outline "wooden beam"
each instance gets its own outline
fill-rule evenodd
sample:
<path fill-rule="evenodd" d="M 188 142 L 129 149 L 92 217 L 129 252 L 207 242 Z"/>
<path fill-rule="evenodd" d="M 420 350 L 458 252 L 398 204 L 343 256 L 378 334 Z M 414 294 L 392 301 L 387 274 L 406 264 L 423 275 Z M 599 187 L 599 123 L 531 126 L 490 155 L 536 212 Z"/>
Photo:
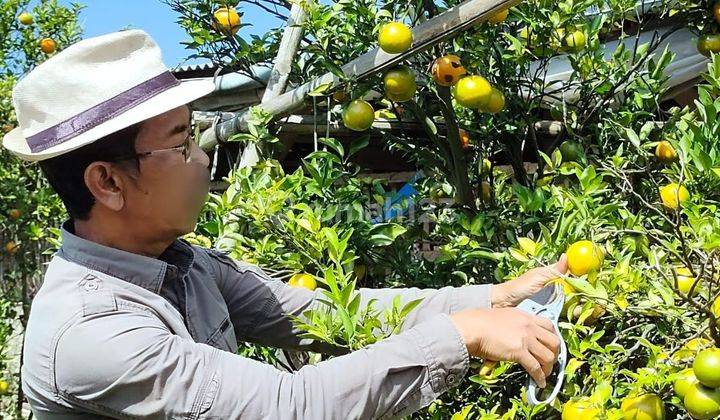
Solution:
<path fill-rule="evenodd" d="M 262 98 L 262 104 L 282 94 L 287 86 L 289 75 L 291 71 L 293 59 L 294 59 L 298 50 L 303 33 L 303 25 L 306 19 L 306 13 L 300 3 L 294 3 L 291 8 L 289 17 L 280 43 L 278 53 L 266 89 Z"/>
<path fill-rule="evenodd" d="M 467 0 L 420 24 L 412 29 L 414 42 L 410 49 L 400 54 L 388 54 L 378 48 L 373 49 L 341 67 L 345 76 L 360 79 L 385 70 L 416 54 L 425 50 L 490 16 L 497 11 L 511 7 L 521 0 Z M 326 74 L 310 81 L 261 105 L 267 112 L 276 117 L 288 114 L 302 105 L 308 93 L 326 84 L 330 88 L 340 85 L 341 79 L 333 73 Z M 217 130 L 206 130 L 201 134 L 200 144 L 203 149 L 208 150 L 213 148 L 219 140 L 224 141 L 234 134 L 247 130 L 248 111 L 245 110 L 233 118 L 217 125 Z M 220 138 L 216 138 L 215 131 Z"/>

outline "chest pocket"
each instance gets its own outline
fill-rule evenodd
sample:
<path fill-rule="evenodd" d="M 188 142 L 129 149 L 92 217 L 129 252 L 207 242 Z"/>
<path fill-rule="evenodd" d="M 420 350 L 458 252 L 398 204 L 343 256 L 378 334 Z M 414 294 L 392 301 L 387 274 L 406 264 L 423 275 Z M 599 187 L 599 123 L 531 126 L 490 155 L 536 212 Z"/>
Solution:
<path fill-rule="evenodd" d="M 237 340 L 229 317 L 227 316 L 217 328 L 210 336 L 206 342 L 207 344 L 225 351 L 236 352 L 237 348 Z"/>

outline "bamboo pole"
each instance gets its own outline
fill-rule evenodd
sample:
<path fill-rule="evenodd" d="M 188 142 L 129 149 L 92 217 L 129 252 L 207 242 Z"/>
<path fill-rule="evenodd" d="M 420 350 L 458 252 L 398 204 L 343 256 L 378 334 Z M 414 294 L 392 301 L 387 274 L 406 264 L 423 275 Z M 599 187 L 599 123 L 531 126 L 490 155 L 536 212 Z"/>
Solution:
<path fill-rule="evenodd" d="M 466 1 L 414 27 L 412 31 L 414 42 L 410 49 L 400 54 L 388 54 L 378 48 L 372 50 L 351 61 L 341 68 L 345 76 L 360 79 L 385 70 L 418 53 L 423 51 L 484 19 L 499 10 L 511 7 L 521 0 L 466 0 Z M 337 86 L 341 81 L 340 77 L 332 73 L 327 73 L 260 105 L 265 111 L 276 117 L 288 114 L 302 105 L 307 94 L 324 85 L 330 88 Z M 248 109 L 228 120 L 217 125 L 216 130 L 210 129 L 203 131 L 200 140 L 200 145 L 205 150 L 210 150 L 217 144 L 218 140 L 225 141 L 233 135 L 247 130 Z"/>
<path fill-rule="evenodd" d="M 266 88 L 262 100 L 263 104 L 283 93 L 287 85 L 289 75 L 291 71 L 293 60 L 298 50 L 303 33 L 303 25 L 306 19 L 306 14 L 302 6 L 298 3 L 294 3 L 291 8 L 290 14 L 279 46 L 279 50 Z"/>

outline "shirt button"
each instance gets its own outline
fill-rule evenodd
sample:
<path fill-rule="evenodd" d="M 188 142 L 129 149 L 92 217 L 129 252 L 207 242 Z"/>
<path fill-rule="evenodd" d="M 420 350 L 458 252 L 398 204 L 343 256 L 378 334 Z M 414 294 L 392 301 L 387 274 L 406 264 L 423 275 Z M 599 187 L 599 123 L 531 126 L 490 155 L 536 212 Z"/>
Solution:
<path fill-rule="evenodd" d="M 98 288 L 98 284 L 96 280 L 88 280 L 85 284 L 84 288 L 85 288 L 86 291 L 90 291 L 97 290 Z"/>
<path fill-rule="evenodd" d="M 453 385 L 456 383 L 457 379 L 457 375 L 452 373 L 451 373 L 446 376 L 446 381 L 448 384 L 449 385 Z"/>

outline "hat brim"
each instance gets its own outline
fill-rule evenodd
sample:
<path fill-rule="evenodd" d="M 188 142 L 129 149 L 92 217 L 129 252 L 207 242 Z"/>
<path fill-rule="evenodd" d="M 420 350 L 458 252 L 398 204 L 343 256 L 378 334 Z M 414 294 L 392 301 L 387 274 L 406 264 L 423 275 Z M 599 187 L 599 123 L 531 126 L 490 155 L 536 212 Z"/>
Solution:
<path fill-rule="evenodd" d="M 174 87 L 154 96 L 138 105 L 107 121 L 102 123 L 83 133 L 64 142 L 37 153 L 32 152 L 20 128 L 16 128 L 7 133 L 3 139 L 3 146 L 22 159 L 29 161 L 39 161 L 58 156 L 91 143 L 110 134 L 183 105 L 185 105 L 214 91 L 215 83 L 209 80 L 187 80 Z"/>

